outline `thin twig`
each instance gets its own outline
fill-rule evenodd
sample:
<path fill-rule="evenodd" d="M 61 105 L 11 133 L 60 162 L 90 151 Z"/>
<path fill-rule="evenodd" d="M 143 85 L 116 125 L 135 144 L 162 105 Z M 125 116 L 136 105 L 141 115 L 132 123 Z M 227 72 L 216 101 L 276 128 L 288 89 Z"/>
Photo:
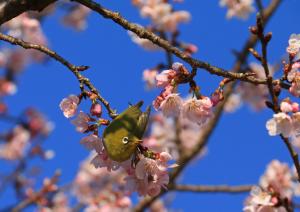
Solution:
<path fill-rule="evenodd" d="M 189 55 L 179 49 L 166 40 L 160 37 L 146 29 L 130 22 L 121 16 L 120 13 L 109 10 L 101 6 L 100 4 L 90 0 L 73 0 L 84 5 L 94 11 L 98 13 L 105 18 L 110 19 L 125 29 L 133 32 L 141 38 L 150 40 L 150 41 L 166 50 L 168 52 L 172 53 L 183 60 L 189 64 L 194 68 L 201 68 L 206 70 L 210 73 L 215 75 L 237 80 L 239 80 L 253 83 L 254 84 L 266 84 L 266 80 L 262 80 L 252 76 L 247 75 L 249 74 L 231 72 L 215 66 L 209 64 L 209 63 L 198 60 L 193 58 Z M 270 13 L 267 9 L 265 13 Z"/>
<path fill-rule="evenodd" d="M 274 113 L 279 113 L 280 111 L 281 113 L 277 95 L 275 93 L 273 83 L 272 84 L 273 79 L 270 73 L 269 66 L 268 68 L 267 50 L 267 46 L 271 38 L 272 37 L 267 38 L 268 34 L 266 36 L 264 33 L 264 26 L 262 18 L 260 14 L 258 14 L 257 19 L 257 27 L 258 31 L 257 35 L 260 39 L 261 45 L 262 56 L 260 60 L 262 65 L 264 69 L 267 80 L 267 84 L 270 95 L 272 102 L 272 109 Z M 281 133 L 280 136 L 282 140 L 288 149 L 290 155 L 296 168 L 297 173 L 298 177 L 298 181 L 300 182 L 300 166 L 298 157 L 298 153 L 294 150 L 288 138 L 284 137 Z M 269 36 L 271 35 L 270 33 Z"/>
<path fill-rule="evenodd" d="M 115 118 L 117 114 L 116 113 L 110 106 L 109 102 L 103 98 L 100 94 L 100 93 L 90 81 L 90 80 L 82 75 L 81 75 L 80 71 L 82 71 L 88 69 L 88 67 L 86 66 L 76 66 L 72 64 L 61 56 L 55 52 L 44 46 L 27 42 L 17 38 L 7 35 L 0 33 L 0 40 L 6 41 L 7 42 L 11 44 L 20 46 L 26 49 L 34 49 L 44 53 L 59 62 L 65 66 L 75 75 L 78 80 L 80 84 L 83 84 L 89 88 L 91 92 L 95 93 L 97 95 L 97 99 L 104 105 L 107 110 L 109 115 L 111 118 Z"/>
<path fill-rule="evenodd" d="M 49 186 L 55 185 L 58 181 L 59 178 L 61 174 L 60 171 L 56 171 L 54 175 L 50 180 L 49 185 L 46 185 L 41 188 L 37 193 L 29 197 L 16 205 L 11 211 L 13 212 L 17 212 L 21 211 L 28 206 L 32 204 L 38 200 L 46 194 L 46 193 L 50 192 L 49 190 Z"/>
<path fill-rule="evenodd" d="M 211 193 L 240 193 L 249 192 L 254 185 L 241 185 L 237 186 L 221 185 L 179 185 L 175 185 L 170 187 L 171 190 L 187 192 L 192 192 Z"/>

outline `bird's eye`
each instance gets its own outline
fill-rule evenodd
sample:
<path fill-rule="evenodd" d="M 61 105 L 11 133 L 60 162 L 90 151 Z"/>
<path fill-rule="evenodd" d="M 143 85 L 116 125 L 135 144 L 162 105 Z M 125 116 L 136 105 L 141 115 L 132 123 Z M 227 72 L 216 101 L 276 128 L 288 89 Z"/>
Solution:
<path fill-rule="evenodd" d="M 123 137 L 122 142 L 125 144 L 127 144 L 129 141 L 128 137 Z"/>

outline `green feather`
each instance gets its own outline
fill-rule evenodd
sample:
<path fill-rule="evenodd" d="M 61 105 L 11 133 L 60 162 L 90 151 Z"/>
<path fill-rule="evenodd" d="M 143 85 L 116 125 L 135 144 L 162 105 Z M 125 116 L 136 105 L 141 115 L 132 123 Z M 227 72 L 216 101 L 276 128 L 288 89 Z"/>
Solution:
<path fill-rule="evenodd" d="M 136 150 L 138 145 L 138 141 L 141 140 L 145 131 L 149 117 L 150 111 L 150 107 L 147 108 L 146 112 L 143 113 L 140 109 L 144 102 L 140 101 L 135 105 L 131 106 L 115 118 L 105 130 L 104 129 L 103 138 L 104 146 L 107 152 L 109 157 L 113 160 L 120 162 L 127 160 L 134 154 Z M 124 143 L 123 140 L 126 136 L 128 140 L 128 143 Z"/>

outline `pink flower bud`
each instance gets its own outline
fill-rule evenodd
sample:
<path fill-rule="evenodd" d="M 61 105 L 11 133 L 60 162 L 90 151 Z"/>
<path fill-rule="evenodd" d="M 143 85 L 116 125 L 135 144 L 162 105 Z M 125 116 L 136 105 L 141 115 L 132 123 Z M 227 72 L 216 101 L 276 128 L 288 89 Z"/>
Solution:
<path fill-rule="evenodd" d="M 101 117 L 102 113 L 102 108 L 101 104 L 97 103 L 94 104 L 93 103 L 90 109 L 91 116 L 92 115 L 97 117 Z"/>
<path fill-rule="evenodd" d="M 292 105 L 292 112 L 294 113 L 299 111 L 299 104 L 295 102 L 293 103 L 292 103 L 291 107 Z"/>

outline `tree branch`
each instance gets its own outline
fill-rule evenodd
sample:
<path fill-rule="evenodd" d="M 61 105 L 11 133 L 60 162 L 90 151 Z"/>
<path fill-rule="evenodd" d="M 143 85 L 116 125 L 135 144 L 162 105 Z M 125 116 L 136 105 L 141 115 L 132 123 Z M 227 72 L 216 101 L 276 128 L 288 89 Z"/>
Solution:
<path fill-rule="evenodd" d="M 209 185 L 174 185 L 170 187 L 171 190 L 187 192 L 192 192 L 211 193 L 240 193 L 249 192 L 254 185 L 241 185 L 237 186 L 219 185 L 213 185 L 215 186 Z"/>
<path fill-rule="evenodd" d="M 0 25 L 16 17 L 24 12 L 32 10 L 33 11 L 41 11 L 49 5 L 57 1 L 58 0 L 0 0 Z"/>
<path fill-rule="evenodd" d="M 109 102 L 103 98 L 100 94 L 100 93 L 90 81 L 90 80 L 82 75 L 81 75 L 80 71 L 82 71 L 88 69 L 88 67 L 86 66 L 76 66 L 72 64 L 55 52 L 44 46 L 31 43 L 23 41 L 23 40 L 7 35 L 0 33 L 0 40 L 2 40 L 12 44 L 20 46 L 26 49 L 34 49 L 44 53 L 59 62 L 65 66 L 75 75 L 78 80 L 80 84 L 83 84 L 89 88 L 91 92 L 95 93 L 97 95 L 97 99 L 101 102 L 102 102 L 105 107 L 107 110 L 111 118 L 115 118 L 116 116 L 116 112 L 110 106 Z"/>
<path fill-rule="evenodd" d="M 43 186 L 37 193 L 32 196 L 31 196 L 17 204 L 11 211 L 13 212 L 17 212 L 21 211 L 38 200 L 46 194 L 50 192 L 52 192 L 51 191 L 50 187 L 54 185 L 58 182 L 59 176 L 60 178 L 61 173 L 60 171 L 56 171 L 54 175 L 50 180 L 49 184 Z"/>
<path fill-rule="evenodd" d="M 173 54 L 180 58 L 189 64 L 194 68 L 201 68 L 206 70 L 210 73 L 215 75 L 224 77 L 236 80 L 239 80 L 253 83 L 254 84 L 266 84 L 266 80 L 262 80 L 252 76 L 248 74 L 240 73 L 230 72 L 218 67 L 213 66 L 206 62 L 201 61 L 193 58 L 176 47 L 175 47 L 166 40 L 149 31 L 142 27 L 132 23 L 127 20 L 120 15 L 120 13 L 109 10 L 101 6 L 100 4 L 90 0 L 72 0 L 84 5 L 94 11 L 98 13 L 105 18 L 110 19 L 125 29 L 133 32 L 141 38 L 150 40 L 150 41 L 164 49 L 168 52 Z M 265 12 L 268 18 L 268 14 L 272 12 L 272 7 L 269 7 Z"/>

